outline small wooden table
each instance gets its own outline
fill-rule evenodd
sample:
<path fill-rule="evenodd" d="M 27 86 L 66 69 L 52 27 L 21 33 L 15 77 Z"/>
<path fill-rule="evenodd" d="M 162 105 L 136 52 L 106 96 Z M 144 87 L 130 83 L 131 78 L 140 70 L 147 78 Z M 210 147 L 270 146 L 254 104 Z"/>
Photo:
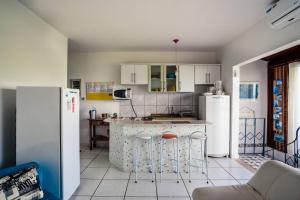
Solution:
<path fill-rule="evenodd" d="M 94 149 L 92 148 L 95 147 L 96 147 L 96 141 L 109 141 L 109 123 L 103 121 L 106 119 L 102 118 L 98 118 L 96 119 L 88 119 L 89 121 L 89 126 L 90 144 L 90 150 Z M 107 129 L 107 135 L 96 135 L 96 128 L 97 126 L 104 127 L 108 128 Z"/>

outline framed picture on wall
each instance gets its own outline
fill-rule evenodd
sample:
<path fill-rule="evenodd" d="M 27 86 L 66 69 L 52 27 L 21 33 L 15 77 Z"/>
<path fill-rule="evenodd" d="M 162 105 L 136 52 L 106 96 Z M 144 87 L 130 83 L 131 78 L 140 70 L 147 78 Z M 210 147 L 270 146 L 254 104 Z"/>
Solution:
<path fill-rule="evenodd" d="M 247 100 L 254 101 L 258 100 L 260 92 L 260 86 L 259 82 L 240 82 L 240 100 Z"/>

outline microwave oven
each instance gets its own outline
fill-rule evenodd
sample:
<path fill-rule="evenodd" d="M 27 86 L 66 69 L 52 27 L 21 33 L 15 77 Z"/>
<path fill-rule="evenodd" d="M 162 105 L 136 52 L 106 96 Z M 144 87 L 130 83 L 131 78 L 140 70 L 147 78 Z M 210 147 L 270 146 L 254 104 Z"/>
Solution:
<path fill-rule="evenodd" d="M 131 88 L 126 88 L 128 89 L 119 89 L 113 90 L 113 99 L 116 100 L 127 100 L 132 99 L 132 92 Z"/>

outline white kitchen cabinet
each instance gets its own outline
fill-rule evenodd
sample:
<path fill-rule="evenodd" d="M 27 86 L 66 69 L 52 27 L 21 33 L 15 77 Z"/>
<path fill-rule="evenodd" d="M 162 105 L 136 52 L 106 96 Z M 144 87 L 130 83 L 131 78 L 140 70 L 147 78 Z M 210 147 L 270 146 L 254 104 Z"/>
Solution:
<path fill-rule="evenodd" d="M 134 84 L 134 67 L 135 69 L 134 65 L 121 65 L 121 84 Z"/>
<path fill-rule="evenodd" d="M 219 64 L 206 64 L 204 65 L 196 65 L 195 68 L 195 84 L 214 84 L 216 80 L 217 81 L 220 80 L 220 72 L 221 68 Z"/>
<path fill-rule="evenodd" d="M 134 68 L 134 84 L 148 84 L 148 65 L 135 65 Z"/>
<path fill-rule="evenodd" d="M 121 84 L 126 84 L 130 85 L 135 84 L 148 84 L 148 66 L 146 65 L 140 65 L 128 64 L 124 64 L 126 65 L 121 65 Z"/>
<path fill-rule="evenodd" d="M 203 65 L 196 65 L 195 68 L 195 84 L 207 84 L 207 66 Z"/>
<path fill-rule="evenodd" d="M 194 92 L 195 88 L 194 73 L 194 65 L 179 65 L 179 75 L 178 92 Z"/>
<path fill-rule="evenodd" d="M 208 78 L 208 82 L 211 84 L 214 84 L 215 82 L 220 80 L 221 79 L 220 76 L 220 72 L 221 68 L 220 65 L 211 65 L 207 67 Z"/>

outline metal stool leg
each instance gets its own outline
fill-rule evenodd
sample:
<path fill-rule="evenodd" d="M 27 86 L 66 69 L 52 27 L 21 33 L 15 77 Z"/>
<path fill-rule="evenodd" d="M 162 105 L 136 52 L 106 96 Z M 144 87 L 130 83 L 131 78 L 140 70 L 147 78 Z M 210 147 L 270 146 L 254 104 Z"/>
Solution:
<path fill-rule="evenodd" d="M 138 171 L 137 173 L 138 164 L 138 160 L 139 146 L 137 140 L 137 138 L 135 139 L 136 147 L 135 162 L 135 183 L 137 183 L 137 175 Z"/>
<path fill-rule="evenodd" d="M 207 185 L 209 183 L 208 178 L 208 160 L 207 145 L 207 137 L 205 140 L 205 159 L 206 167 L 206 171 Z"/>
<path fill-rule="evenodd" d="M 161 183 L 162 175 L 162 151 L 163 153 L 162 146 L 163 141 L 161 138 L 160 143 L 160 181 Z"/>
<path fill-rule="evenodd" d="M 190 149 L 189 140 L 191 138 L 187 137 L 187 143 L 189 151 L 188 149 L 188 155 L 186 159 L 186 172 L 188 175 L 189 171 L 189 159 L 190 161 L 189 154 Z"/>
<path fill-rule="evenodd" d="M 204 159 L 205 161 L 204 156 L 204 151 L 203 147 L 204 149 L 203 145 L 204 147 L 203 142 L 201 139 L 200 143 L 201 147 L 200 145 L 201 151 L 201 162 L 202 174 L 204 174 Z"/>
<path fill-rule="evenodd" d="M 147 160 L 149 169 L 149 173 L 152 173 L 152 169 L 151 164 L 152 166 L 151 159 L 151 141 L 147 141 L 147 145 L 148 155 L 148 159 Z"/>
<path fill-rule="evenodd" d="M 179 183 L 179 150 L 178 145 L 179 147 L 178 142 L 179 144 L 179 140 L 177 137 L 176 141 L 177 139 L 177 161 L 176 159 L 177 163 L 177 183 Z"/>
<path fill-rule="evenodd" d="M 188 167 L 189 179 L 190 184 L 191 182 L 191 145 L 192 141 L 190 137 L 189 138 L 189 162 Z"/>

